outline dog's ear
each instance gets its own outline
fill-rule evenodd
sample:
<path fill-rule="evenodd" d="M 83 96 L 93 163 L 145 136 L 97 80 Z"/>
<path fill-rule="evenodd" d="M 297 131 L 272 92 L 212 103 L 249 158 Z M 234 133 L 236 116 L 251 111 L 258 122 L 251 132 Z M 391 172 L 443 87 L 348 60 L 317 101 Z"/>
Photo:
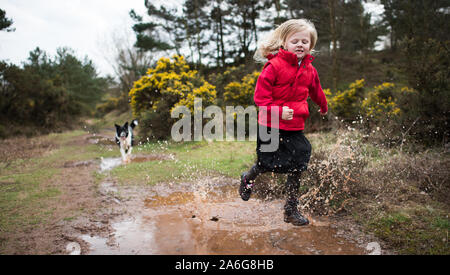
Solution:
<path fill-rule="evenodd" d="M 128 129 L 128 120 L 124 125 L 123 127 L 126 129 Z"/>
<path fill-rule="evenodd" d="M 119 125 L 115 124 L 114 124 L 117 130 L 118 129 L 121 127 Z"/>

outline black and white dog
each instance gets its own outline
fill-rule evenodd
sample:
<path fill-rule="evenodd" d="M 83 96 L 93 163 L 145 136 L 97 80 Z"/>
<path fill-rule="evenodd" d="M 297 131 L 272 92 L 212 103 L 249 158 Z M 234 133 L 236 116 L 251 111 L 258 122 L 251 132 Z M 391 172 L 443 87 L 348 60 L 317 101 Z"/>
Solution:
<path fill-rule="evenodd" d="M 133 131 L 134 127 L 138 125 L 138 121 L 135 119 L 131 121 L 130 125 L 128 125 L 128 121 L 122 126 L 115 124 L 116 129 L 116 133 L 115 140 L 119 147 L 123 162 L 126 163 L 130 161 L 130 159 L 132 148 L 134 144 L 134 138 Z"/>

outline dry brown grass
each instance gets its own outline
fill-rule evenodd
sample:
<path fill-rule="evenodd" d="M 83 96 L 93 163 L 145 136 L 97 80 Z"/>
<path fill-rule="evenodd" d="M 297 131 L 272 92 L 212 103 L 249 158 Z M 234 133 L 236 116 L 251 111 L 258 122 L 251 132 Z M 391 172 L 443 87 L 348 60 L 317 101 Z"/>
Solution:
<path fill-rule="evenodd" d="M 58 145 L 46 138 L 42 137 L 27 138 L 25 137 L 18 137 L 16 138 L 11 138 L 2 140 L 0 144 L 0 157 L 1 163 L 0 168 L 5 168 L 10 165 L 11 161 L 18 159 L 27 159 L 41 155 L 48 151 L 49 151 L 58 147 Z"/>
<path fill-rule="evenodd" d="M 335 132 L 315 134 L 307 136 L 313 144 L 313 153 L 308 169 L 302 176 L 300 203 L 301 210 L 316 215 L 325 215 L 339 217 L 350 217 L 365 229 L 366 233 L 373 234 L 386 243 L 386 247 L 402 254 L 450 254 L 448 243 L 448 232 L 450 228 L 450 156 L 446 148 L 430 148 L 418 152 L 418 147 L 413 151 L 406 152 L 397 148 L 391 148 L 371 142 L 356 130 L 350 131 L 340 130 Z M 256 190 L 260 198 L 279 198 L 284 196 L 285 175 L 267 174 L 257 179 Z"/>

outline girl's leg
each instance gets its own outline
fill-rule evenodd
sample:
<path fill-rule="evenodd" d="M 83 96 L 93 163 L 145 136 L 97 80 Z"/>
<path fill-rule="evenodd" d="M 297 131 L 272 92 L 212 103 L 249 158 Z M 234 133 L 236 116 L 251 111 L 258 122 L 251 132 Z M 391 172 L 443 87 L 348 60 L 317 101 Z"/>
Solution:
<path fill-rule="evenodd" d="M 262 168 L 256 164 L 251 167 L 251 169 L 247 172 L 243 174 L 245 174 L 245 178 L 249 183 L 253 185 L 254 181 L 258 175 L 263 173 L 264 172 Z"/>
<path fill-rule="evenodd" d="M 301 172 L 296 172 L 294 173 L 288 173 L 288 175 L 286 185 L 286 189 L 288 197 L 289 198 L 296 198 L 298 197 L 300 184 Z"/>
<path fill-rule="evenodd" d="M 305 225 L 309 223 L 308 219 L 307 219 L 300 214 L 297 207 L 299 202 L 298 201 L 299 190 L 300 184 L 301 172 L 297 172 L 293 173 L 289 173 L 286 184 L 287 198 L 286 203 L 284 207 L 285 212 L 284 213 L 284 221 L 289 222 L 295 225 Z"/>
<path fill-rule="evenodd" d="M 265 171 L 256 164 L 249 170 L 250 171 L 244 172 L 241 176 L 241 182 L 239 190 L 239 193 L 242 199 L 245 201 L 249 200 L 251 194 L 254 181 L 258 175 L 264 172 Z"/>

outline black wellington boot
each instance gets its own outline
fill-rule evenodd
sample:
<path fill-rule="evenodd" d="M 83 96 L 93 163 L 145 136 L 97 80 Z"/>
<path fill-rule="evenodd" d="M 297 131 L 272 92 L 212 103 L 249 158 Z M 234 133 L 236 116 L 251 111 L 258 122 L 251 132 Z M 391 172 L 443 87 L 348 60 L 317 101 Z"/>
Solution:
<path fill-rule="evenodd" d="M 239 193 L 241 197 L 244 201 L 248 201 L 251 195 L 252 189 L 252 184 L 246 179 L 247 173 L 243 173 L 241 176 L 240 186 L 239 189 Z"/>
<path fill-rule="evenodd" d="M 284 221 L 287 223 L 292 223 L 292 224 L 297 226 L 301 226 L 309 224 L 309 220 L 301 215 L 297 207 L 298 203 L 298 199 L 296 198 L 289 198 L 286 202 L 285 206 L 284 207 Z"/>
<path fill-rule="evenodd" d="M 248 172 L 244 172 L 241 176 L 240 186 L 239 189 L 239 193 L 241 197 L 244 201 L 248 201 L 251 195 L 254 182 L 257 176 L 264 172 L 264 169 L 260 168 L 259 166 L 255 164 L 251 168 Z"/>

